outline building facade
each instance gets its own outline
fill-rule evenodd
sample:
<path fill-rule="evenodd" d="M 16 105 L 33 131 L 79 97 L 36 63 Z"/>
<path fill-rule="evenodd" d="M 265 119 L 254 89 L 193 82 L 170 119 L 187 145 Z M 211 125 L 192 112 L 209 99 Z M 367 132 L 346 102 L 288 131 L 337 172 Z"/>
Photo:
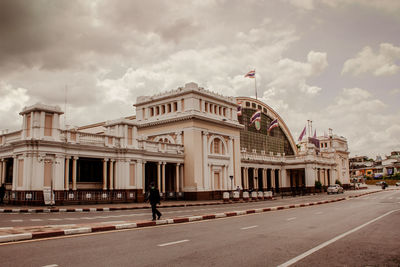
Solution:
<path fill-rule="evenodd" d="M 153 181 L 158 187 L 165 199 L 222 199 L 222 193 L 239 187 L 243 190 L 270 191 L 277 193 L 300 190 L 310 192 L 314 190 L 315 182 L 319 180 L 324 186 L 340 181 L 348 185 L 348 158 L 347 143 L 344 138 L 332 135 L 326 140 L 321 137 L 321 143 L 328 143 L 329 147 L 317 147 L 308 141 L 297 145 L 284 121 L 275 111 L 263 102 L 247 97 L 227 97 L 208 91 L 194 83 L 189 83 L 178 89 L 152 96 L 139 96 L 135 104 L 136 115 L 109 121 L 68 129 L 61 128 L 60 117 L 64 114 L 59 107 L 39 104 L 24 108 L 21 112 L 22 126 L 19 131 L 3 132 L 0 136 L 0 181 L 7 186 L 7 202 L 41 204 L 46 196 L 44 192 L 53 192 L 52 196 L 58 204 L 68 203 L 137 202 L 143 201 L 148 186 Z M 255 124 L 250 122 L 255 112 L 259 112 L 259 118 Z M 271 131 L 267 129 L 275 119 L 276 124 Z"/>

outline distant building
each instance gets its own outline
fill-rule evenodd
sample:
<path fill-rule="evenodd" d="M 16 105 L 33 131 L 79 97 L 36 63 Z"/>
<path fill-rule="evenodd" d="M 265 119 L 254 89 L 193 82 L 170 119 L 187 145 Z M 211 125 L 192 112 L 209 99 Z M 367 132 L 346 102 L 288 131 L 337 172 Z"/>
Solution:
<path fill-rule="evenodd" d="M 12 132 L 3 132 L 0 136 L 0 181 L 6 183 L 8 201 L 12 203 L 43 203 L 43 190 L 51 190 L 54 194 L 56 203 L 88 203 L 142 201 L 150 183 L 154 181 L 166 199 L 221 199 L 223 192 L 239 187 L 244 190 L 284 192 L 314 192 L 315 181 L 320 181 L 324 187 L 338 180 L 346 186 L 349 182 L 348 148 L 346 138 L 333 135 L 319 138 L 320 147 L 308 141 L 301 142 L 298 148 L 288 128 L 282 118 L 266 104 L 256 99 L 245 97 L 227 97 L 206 90 L 193 83 L 188 83 L 183 87 L 153 96 L 139 96 L 135 104 L 136 115 L 69 129 L 61 128 L 60 119 L 63 113 L 59 107 L 36 104 L 21 110 L 22 126 L 20 130 Z"/>
<path fill-rule="evenodd" d="M 400 151 L 394 151 L 389 155 L 387 155 L 383 160 L 381 156 L 377 156 L 375 160 L 369 159 L 365 156 L 359 156 L 350 158 L 350 177 L 357 177 L 364 176 L 372 178 L 380 178 L 393 175 L 400 172 Z"/>

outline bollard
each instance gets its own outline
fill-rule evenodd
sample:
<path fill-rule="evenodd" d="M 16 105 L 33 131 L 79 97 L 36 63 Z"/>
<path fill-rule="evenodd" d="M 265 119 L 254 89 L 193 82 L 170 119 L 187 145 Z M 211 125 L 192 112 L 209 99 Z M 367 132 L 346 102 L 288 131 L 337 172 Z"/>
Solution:
<path fill-rule="evenodd" d="M 235 201 L 239 201 L 240 196 L 240 192 L 236 191 L 234 191 L 233 194 L 233 200 Z"/>
<path fill-rule="evenodd" d="M 253 191 L 251 194 L 252 201 L 253 200 L 257 200 L 257 192 Z"/>
<path fill-rule="evenodd" d="M 264 198 L 264 193 L 260 191 L 258 193 L 258 198 L 259 200 L 263 200 Z"/>
<path fill-rule="evenodd" d="M 245 201 L 249 201 L 249 192 L 245 191 L 247 192 L 243 192 L 243 200 Z"/>
<path fill-rule="evenodd" d="M 223 202 L 229 202 L 229 192 L 223 192 Z"/>

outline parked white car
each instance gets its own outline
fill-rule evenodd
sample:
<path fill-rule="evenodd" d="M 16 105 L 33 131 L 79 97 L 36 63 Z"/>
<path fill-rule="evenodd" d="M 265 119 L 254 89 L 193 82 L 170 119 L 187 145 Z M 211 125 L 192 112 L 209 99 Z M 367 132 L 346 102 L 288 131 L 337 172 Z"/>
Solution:
<path fill-rule="evenodd" d="M 335 194 L 344 193 L 344 191 L 342 187 L 340 185 L 336 184 L 334 185 L 330 185 L 327 189 L 327 193 L 330 194 L 337 193 Z"/>

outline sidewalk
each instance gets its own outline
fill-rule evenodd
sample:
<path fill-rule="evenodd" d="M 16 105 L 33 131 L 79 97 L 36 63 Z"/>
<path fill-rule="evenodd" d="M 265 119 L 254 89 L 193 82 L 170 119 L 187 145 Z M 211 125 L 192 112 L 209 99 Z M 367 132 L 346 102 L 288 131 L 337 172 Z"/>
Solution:
<path fill-rule="evenodd" d="M 24 206 L 0 205 L 0 213 L 25 213 L 58 212 L 80 212 L 103 211 L 123 210 L 140 209 L 146 209 L 150 208 L 150 204 L 146 203 L 120 203 L 116 204 L 94 204 L 72 205 L 52 206 L 54 207 L 46 206 L 42 206 L 38 207 L 32 206 Z M 213 205 L 224 204 L 223 200 L 212 200 L 208 201 L 163 201 L 159 207 L 163 208 L 170 207 L 200 206 L 205 205 Z"/>
<path fill-rule="evenodd" d="M 144 227 L 167 224 L 172 224 L 229 217 L 242 215 L 287 209 L 304 207 L 329 203 L 346 200 L 374 193 L 381 192 L 381 190 L 367 189 L 369 190 L 352 191 L 356 193 L 345 197 L 339 197 L 328 200 L 324 200 L 306 203 L 289 204 L 285 205 L 253 209 L 212 214 L 207 214 L 198 216 L 173 218 L 155 221 L 126 221 L 122 223 L 114 224 L 110 222 L 79 224 L 57 225 L 32 226 L 28 227 L 6 227 L 0 228 L 0 243 L 5 242 L 52 237 L 85 233 L 107 231 L 125 229 Z M 107 205 L 109 207 L 97 207 L 93 205 L 77 208 L 70 206 L 64 209 L 68 212 L 68 209 L 79 209 L 79 211 L 106 210 L 150 208 L 148 204 L 138 203 L 123 204 Z M 206 201 L 202 202 L 190 201 L 180 201 L 179 203 L 175 202 L 167 202 L 160 206 L 161 208 L 170 207 L 213 205 L 224 204 L 220 201 Z M 391 191 L 396 189 L 387 189 Z"/>

